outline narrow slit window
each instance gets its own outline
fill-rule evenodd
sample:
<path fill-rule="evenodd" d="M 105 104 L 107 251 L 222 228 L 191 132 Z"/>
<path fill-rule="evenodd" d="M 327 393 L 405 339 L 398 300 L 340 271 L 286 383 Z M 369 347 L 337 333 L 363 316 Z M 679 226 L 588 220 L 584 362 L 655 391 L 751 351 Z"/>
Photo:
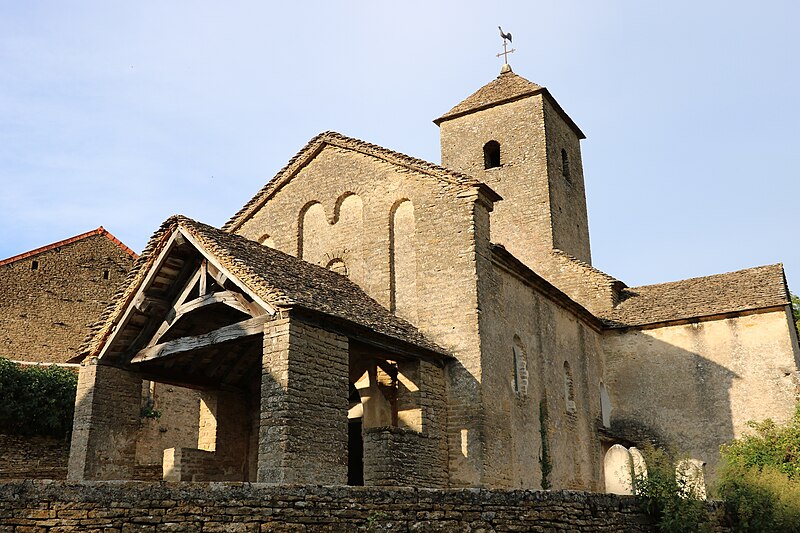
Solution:
<path fill-rule="evenodd" d="M 565 149 L 561 150 L 562 174 L 563 176 L 568 183 L 572 183 L 570 167 L 568 154 Z"/>
<path fill-rule="evenodd" d="M 31 266 L 31 270 L 38 270 L 39 268 L 39 263 L 37 260 L 33 260 Z"/>
<path fill-rule="evenodd" d="M 566 411 L 571 414 L 575 414 L 576 410 L 574 384 L 572 372 L 569 364 L 566 360 L 564 363 L 564 391 L 566 407 Z"/>
<path fill-rule="evenodd" d="M 103 279 L 108 281 L 110 274 L 109 270 L 104 270 L 103 273 Z"/>
<path fill-rule="evenodd" d="M 501 166 L 501 161 L 500 144 L 496 141 L 493 140 L 486 143 L 483 148 L 485 169 L 495 168 Z"/>

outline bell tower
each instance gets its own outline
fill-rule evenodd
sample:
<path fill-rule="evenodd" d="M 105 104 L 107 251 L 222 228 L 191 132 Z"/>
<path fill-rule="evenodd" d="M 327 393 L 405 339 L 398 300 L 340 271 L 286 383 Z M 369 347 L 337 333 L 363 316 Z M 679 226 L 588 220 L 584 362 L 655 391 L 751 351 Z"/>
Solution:
<path fill-rule="evenodd" d="M 491 242 L 503 245 L 519 259 L 536 271 L 536 265 L 549 260 L 552 250 L 557 249 L 590 264 L 591 258 L 580 142 L 585 136 L 545 88 L 516 75 L 506 63 L 499 76 L 434 121 L 440 128 L 442 166 L 474 176 L 490 186 L 504 198 L 495 205 L 491 218 Z"/>

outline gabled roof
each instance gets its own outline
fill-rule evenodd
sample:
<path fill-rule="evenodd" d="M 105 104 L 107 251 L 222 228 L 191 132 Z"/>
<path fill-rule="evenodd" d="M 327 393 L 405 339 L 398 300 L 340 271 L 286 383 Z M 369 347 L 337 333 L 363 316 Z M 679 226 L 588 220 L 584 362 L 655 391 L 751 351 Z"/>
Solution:
<path fill-rule="evenodd" d="M 234 231 L 300 170 L 307 164 L 327 145 L 347 149 L 374 157 L 389 163 L 427 175 L 446 186 L 462 190 L 470 188 L 479 188 L 485 191 L 492 201 L 501 200 L 500 196 L 488 186 L 473 177 L 417 158 L 357 139 L 345 136 L 334 131 L 326 131 L 314 137 L 248 202 L 221 228 L 226 231 Z"/>
<path fill-rule="evenodd" d="M 626 327 L 692 319 L 724 314 L 784 306 L 790 302 L 782 264 L 775 264 L 709 276 L 693 278 L 674 282 L 621 289 L 619 305 L 602 317 L 609 327 Z"/>
<path fill-rule="evenodd" d="M 112 242 L 118 246 L 122 250 L 136 260 L 137 254 L 101 226 L 94 230 L 84 233 L 59 241 L 8 258 L 4 260 L 0 261 L 0 266 L 6 265 L 20 260 L 29 258 L 56 248 L 71 244 L 93 236 L 100 235 L 107 237 Z"/>
<path fill-rule="evenodd" d="M 546 88 L 530 81 L 514 73 L 509 69 L 503 70 L 497 78 L 482 87 L 433 122 L 438 125 L 447 120 L 451 119 L 537 94 L 544 94 L 562 117 L 581 139 L 585 138 L 584 134 L 558 104 Z"/>
<path fill-rule="evenodd" d="M 82 354 L 94 355 L 103 345 L 144 281 L 150 269 L 172 235 L 177 231 L 182 231 L 202 248 L 201 252 L 209 254 L 251 291 L 270 305 L 281 308 L 297 308 L 339 321 L 344 324 L 370 330 L 375 334 L 401 344 L 407 344 L 438 355 L 447 355 L 446 351 L 428 340 L 411 324 L 397 317 L 371 298 L 359 287 L 347 278 L 322 267 L 309 263 L 241 236 L 223 231 L 179 215 L 168 219 L 156 232 L 130 273 L 123 290 L 115 296 L 92 335 L 81 350 Z"/>

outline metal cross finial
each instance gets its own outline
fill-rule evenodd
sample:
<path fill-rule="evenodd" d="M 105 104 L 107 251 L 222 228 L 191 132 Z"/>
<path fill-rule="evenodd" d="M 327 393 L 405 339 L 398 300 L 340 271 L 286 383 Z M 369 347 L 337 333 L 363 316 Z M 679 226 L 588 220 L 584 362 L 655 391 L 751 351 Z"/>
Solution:
<path fill-rule="evenodd" d="M 503 44 L 504 52 L 496 54 L 496 57 L 504 56 L 504 64 L 508 64 L 508 54 L 515 52 L 515 49 L 508 50 L 507 48 L 508 42 L 512 42 L 512 35 L 509 33 L 505 33 L 499 25 L 498 28 L 500 30 L 500 34 L 503 39 Z"/>

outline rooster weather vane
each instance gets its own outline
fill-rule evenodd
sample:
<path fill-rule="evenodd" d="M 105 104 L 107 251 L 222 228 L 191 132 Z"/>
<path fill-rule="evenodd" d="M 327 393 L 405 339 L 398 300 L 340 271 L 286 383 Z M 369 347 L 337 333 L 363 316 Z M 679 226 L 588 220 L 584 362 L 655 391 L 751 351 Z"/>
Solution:
<path fill-rule="evenodd" d="M 503 46 L 504 52 L 496 54 L 496 57 L 500 57 L 503 56 L 504 60 L 504 64 L 508 64 L 508 54 L 515 52 L 515 49 L 508 50 L 507 47 L 508 43 L 512 41 L 512 37 L 511 33 L 505 33 L 499 25 L 498 27 L 501 36 L 503 40 Z"/>

